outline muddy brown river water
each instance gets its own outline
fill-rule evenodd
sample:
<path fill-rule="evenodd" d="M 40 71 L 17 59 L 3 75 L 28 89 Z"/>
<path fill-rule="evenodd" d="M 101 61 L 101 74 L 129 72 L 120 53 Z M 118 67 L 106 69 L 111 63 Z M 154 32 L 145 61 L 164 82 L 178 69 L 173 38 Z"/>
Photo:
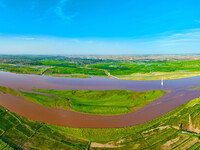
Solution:
<path fill-rule="evenodd" d="M 70 127 L 87 128 L 111 128 L 126 127 L 141 124 L 147 122 L 165 114 L 170 111 L 178 107 L 191 100 L 200 96 L 200 90 L 187 90 L 199 86 L 200 86 L 200 76 L 188 78 L 173 80 L 164 80 L 164 87 L 161 87 L 161 81 L 136 81 L 111 79 L 102 77 L 95 77 L 86 79 L 72 78 L 58 77 L 44 76 L 32 75 L 18 74 L 0 71 L 0 86 L 5 86 L 17 89 L 44 89 L 67 90 L 71 90 L 75 89 L 84 90 L 107 90 L 120 89 L 138 91 L 143 91 L 156 89 L 167 90 L 171 90 L 171 93 L 167 93 L 162 97 L 150 103 L 141 109 L 137 111 L 122 115 L 109 116 L 93 115 L 86 114 L 59 109 L 46 107 L 26 101 L 21 97 L 16 97 L 12 95 L 4 94 L 0 94 L 0 105 L 12 112 L 30 119 L 46 123 L 51 124 Z"/>

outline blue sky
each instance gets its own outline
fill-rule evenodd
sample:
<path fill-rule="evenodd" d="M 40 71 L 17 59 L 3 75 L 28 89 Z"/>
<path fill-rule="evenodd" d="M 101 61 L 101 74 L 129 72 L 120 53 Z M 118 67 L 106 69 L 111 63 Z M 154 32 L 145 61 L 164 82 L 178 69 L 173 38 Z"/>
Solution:
<path fill-rule="evenodd" d="M 0 53 L 3 54 L 168 54 L 191 53 L 200 53 L 200 0 L 19 0 L 0 0 Z"/>

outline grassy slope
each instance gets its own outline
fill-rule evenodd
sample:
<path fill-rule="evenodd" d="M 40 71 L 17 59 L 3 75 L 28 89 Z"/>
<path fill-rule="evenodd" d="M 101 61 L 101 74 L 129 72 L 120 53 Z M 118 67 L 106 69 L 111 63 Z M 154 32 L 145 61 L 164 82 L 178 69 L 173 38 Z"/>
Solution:
<path fill-rule="evenodd" d="M 88 141 L 78 139 L 73 137 L 74 136 L 69 136 L 66 134 L 62 134 L 49 128 L 45 124 L 29 120 L 25 118 L 19 116 L 7 111 L 3 108 L 0 105 L 0 147 L 7 146 L 7 148 L 11 147 L 15 149 L 22 149 L 20 148 L 27 149 L 67 149 L 71 150 L 76 149 L 87 149 L 89 145 Z"/>
<path fill-rule="evenodd" d="M 57 149 L 77 149 L 85 149 L 89 146 L 87 141 L 102 143 L 101 147 L 102 146 L 116 146 L 111 149 L 172 149 L 174 148 L 179 149 L 187 146 L 187 148 L 193 148 L 200 149 L 200 144 L 198 138 L 199 134 L 195 134 L 188 132 L 181 132 L 183 130 L 187 130 L 189 125 L 188 120 L 190 114 L 193 128 L 199 130 L 200 126 L 199 127 L 200 121 L 199 119 L 200 115 L 200 97 L 187 103 L 165 115 L 147 123 L 131 127 L 123 128 L 99 129 L 77 128 L 73 128 L 63 127 L 52 125 L 43 124 L 38 122 L 32 121 L 9 112 L 7 112 L 0 106 L 0 117 L 1 121 L 0 128 L 0 138 L 9 145 L 14 148 L 19 147 L 30 149 L 30 148 Z M 93 147 L 93 143 L 90 147 L 92 149 L 98 149 Z M 105 147 L 101 148 L 105 150 Z M 182 129 L 180 127 L 181 124 Z M 122 147 L 115 147 L 120 146 Z"/>
<path fill-rule="evenodd" d="M 137 110 L 143 107 L 152 101 L 158 98 L 164 96 L 165 92 L 159 90 L 155 90 L 144 92 L 138 92 L 122 90 L 107 90 L 103 91 L 87 90 L 71 90 L 67 91 L 49 90 L 41 90 L 37 89 L 39 90 L 33 90 L 35 91 L 43 93 L 53 94 L 53 97 L 37 94 L 22 92 L 21 92 L 24 97 L 25 95 L 25 99 L 48 107 L 61 108 L 63 108 L 69 110 L 74 110 L 78 112 L 93 114 L 109 115 L 122 114 L 129 113 L 129 112 Z"/>

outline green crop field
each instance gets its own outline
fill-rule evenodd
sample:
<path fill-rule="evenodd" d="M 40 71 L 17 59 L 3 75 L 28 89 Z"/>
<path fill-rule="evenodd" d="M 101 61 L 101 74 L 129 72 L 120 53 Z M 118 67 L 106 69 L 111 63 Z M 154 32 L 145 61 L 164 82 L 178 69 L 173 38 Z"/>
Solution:
<path fill-rule="evenodd" d="M 34 66 L 30 65 L 26 65 L 10 64 L 0 64 L 0 70 L 5 71 L 16 73 L 27 74 L 33 74 L 40 75 L 48 68 L 46 67 Z"/>
<path fill-rule="evenodd" d="M 163 77 L 166 79 L 175 79 L 187 77 L 196 76 L 200 75 L 200 61 L 198 60 L 192 60 L 188 61 L 184 60 L 181 60 L 177 61 L 167 61 L 139 62 L 135 62 L 115 63 L 95 64 L 88 65 L 90 66 L 88 67 L 93 68 L 104 69 L 111 73 L 110 74 L 115 76 L 120 79 L 139 80 L 159 80 Z"/>
<path fill-rule="evenodd" d="M 30 74 L 43 75 L 47 75 L 63 77 L 88 78 L 91 76 L 100 76 L 109 77 L 113 78 L 114 77 L 118 79 L 135 80 L 160 80 L 161 78 L 168 79 L 176 79 L 189 77 L 196 76 L 200 76 L 200 60 L 154 60 L 148 59 L 140 60 L 118 59 L 111 59 L 87 58 L 81 58 L 77 57 L 74 58 L 58 56 L 0 56 L 0 70 L 12 72 L 17 73 Z"/>
<path fill-rule="evenodd" d="M 35 91 L 43 93 L 47 93 L 51 95 L 50 96 L 39 94 L 24 92 L 21 91 L 21 93 L 24 97 L 26 100 L 39 104 L 49 107 L 60 108 L 80 112 L 92 114 L 107 115 L 125 114 L 139 109 L 158 98 L 164 96 L 165 92 L 159 90 L 155 90 L 144 92 L 138 92 L 122 90 L 107 90 L 103 91 L 89 90 L 72 90 L 66 91 L 52 90 L 48 90 L 36 89 L 38 90 L 33 90 Z"/>
<path fill-rule="evenodd" d="M 79 139 L 69 136 L 66 134 L 62 134 L 55 131 L 46 126 L 45 124 L 33 121 L 27 119 L 14 114 L 5 110 L 4 108 L 0 107 L 0 148 L 3 149 L 39 149 L 37 148 L 44 149 L 87 149 L 89 145 L 89 141 Z"/>
<path fill-rule="evenodd" d="M 62 67 L 53 67 L 45 71 L 45 75 L 62 75 L 69 74 L 73 74 L 78 75 L 76 74 L 85 75 L 93 75 L 102 76 L 106 76 L 105 72 L 101 70 L 92 69 L 80 68 L 63 67 Z"/>

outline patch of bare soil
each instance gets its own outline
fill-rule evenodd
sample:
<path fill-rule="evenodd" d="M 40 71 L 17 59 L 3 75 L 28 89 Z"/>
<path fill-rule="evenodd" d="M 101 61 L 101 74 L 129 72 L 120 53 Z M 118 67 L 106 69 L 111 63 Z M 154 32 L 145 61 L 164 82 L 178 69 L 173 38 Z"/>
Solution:
<path fill-rule="evenodd" d="M 104 144 L 100 143 L 92 142 L 90 146 L 92 147 L 99 148 L 114 148 L 123 147 L 123 145 L 114 145 L 113 142 L 109 142 Z M 124 142 L 120 140 L 120 142 L 118 143 Z"/>

